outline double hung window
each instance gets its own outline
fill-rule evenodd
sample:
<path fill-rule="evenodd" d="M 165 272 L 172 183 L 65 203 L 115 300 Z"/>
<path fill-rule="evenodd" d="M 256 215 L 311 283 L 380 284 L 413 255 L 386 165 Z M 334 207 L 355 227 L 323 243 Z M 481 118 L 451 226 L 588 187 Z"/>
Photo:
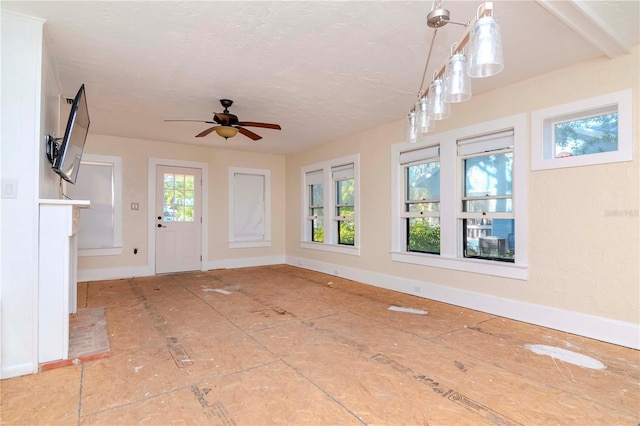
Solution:
<path fill-rule="evenodd" d="M 404 201 L 404 210 L 401 216 L 405 223 L 405 232 L 404 237 L 407 252 L 416 252 L 440 254 L 440 171 L 439 146 L 433 146 L 412 151 L 402 152 L 400 156 L 400 163 L 403 167 L 405 200 Z"/>
<path fill-rule="evenodd" d="M 392 146 L 392 240 L 391 257 L 393 261 L 519 279 L 528 279 L 527 222 L 527 123 L 525 113 L 428 136 L 419 144 L 399 143 Z"/>
<path fill-rule="evenodd" d="M 350 245 L 354 245 L 355 240 L 354 211 L 355 203 L 353 168 L 353 163 L 345 165 L 339 166 L 332 168 L 332 177 L 334 185 L 336 202 L 335 207 L 335 214 L 334 221 L 336 222 L 337 240 L 337 244 Z"/>
<path fill-rule="evenodd" d="M 306 180 L 308 191 L 308 215 L 307 219 L 310 224 L 308 228 L 310 233 L 309 237 L 312 242 L 324 242 L 324 199 L 323 176 L 323 171 L 321 170 L 311 172 L 306 173 Z"/>
<path fill-rule="evenodd" d="M 462 244 L 464 257 L 508 261 L 513 262 L 515 255 L 515 236 L 513 202 L 513 130 L 476 138 L 457 141 L 458 155 L 461 161 L 463 181 L 460 218 L 462 222 L 463 236 Z"/>
<path fill-rule="evenodd" d="M 359 241 L 358 230 L 359 216 L 358 183 L 359 155 L 350 156 L 311 165 L 302 168 L 303 207 L 302 240 L 301 245 L 305 248 L 336 252 L 348 254 L 359 254 Z"/>

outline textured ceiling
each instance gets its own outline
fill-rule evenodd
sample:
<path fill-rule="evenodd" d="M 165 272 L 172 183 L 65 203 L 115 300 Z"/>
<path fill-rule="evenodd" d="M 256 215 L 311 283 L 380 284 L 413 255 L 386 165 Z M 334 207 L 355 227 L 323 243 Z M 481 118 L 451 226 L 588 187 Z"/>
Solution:
<path fill-rule="evenodd" d="M 1 8 L 45 19 L 46 38 L 55 61 L 63 96 L 72 97 L 83 82 L 86 86 L 93 133 L 275 153 L 292 152 L 405 117 L 416 97 L 432 32 L 424 23 L 432 2 L 383 1 L 227 2 L 200 1 L 190 2 L 2 1 Z M 639 1 L 539 1 L 494 1 L 503 36 L 505 70 L 497 76 L 472 82 L 475 94 L 609 53 L 597 43 L 598 39 L 612 39 L 620 53 L 639 43 Z M 213 133 L 202 139 L 193 136 L 210 126 L 203 123 L 164 123 L 165 119 L 211 120 L 214 112 L 221 112 L 220 97 L 235 100 L 231 110 L 240 120 L 279 123 L 283 130 L 249 128 L 265 138 L 255 143 L 241 135 L 226 141 Z M 450 24 L 439 30 L 428 76 L 445 60 L 451 44 L 458 40 L 464 28 Z M 441 5 L 451 11 L 451 20 L 466 21 L 473 17 L 480 2 L 446 1 Z"/>

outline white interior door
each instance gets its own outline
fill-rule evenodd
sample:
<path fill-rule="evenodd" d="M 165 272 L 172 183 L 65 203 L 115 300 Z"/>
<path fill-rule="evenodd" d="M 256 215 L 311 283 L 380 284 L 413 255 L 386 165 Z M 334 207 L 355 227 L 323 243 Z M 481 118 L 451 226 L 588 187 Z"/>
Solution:
<path fill-rule="evenodd" d="M 169 273 L 186 271 L 201 270 L 202 260 L 201 256 L 202 218 L 201 193 L 202 189 L 201 178 L 201 169 L 158 165 L 156 171 L 156 222 L 155 231 L 156 273 Z"/>

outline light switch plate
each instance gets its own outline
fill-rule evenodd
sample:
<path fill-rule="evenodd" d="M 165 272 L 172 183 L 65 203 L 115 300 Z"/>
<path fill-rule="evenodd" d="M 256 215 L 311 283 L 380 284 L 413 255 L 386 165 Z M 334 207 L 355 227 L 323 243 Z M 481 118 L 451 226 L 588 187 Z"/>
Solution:
<path fill-rule="evenodd" d="M 1 183 L 2 199 L 17 199 L 17 189 L 18 181 L 11 179 L 2 179 Z"/>

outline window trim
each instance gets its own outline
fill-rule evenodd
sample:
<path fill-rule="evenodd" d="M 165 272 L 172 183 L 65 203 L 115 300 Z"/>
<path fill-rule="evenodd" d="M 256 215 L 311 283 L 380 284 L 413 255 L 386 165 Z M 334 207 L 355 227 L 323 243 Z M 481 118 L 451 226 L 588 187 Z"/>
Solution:
<path fill-rule="evenodd" d="M 229 167 L 228 182 L 228 210 L 229 214 L 228 231 L 228 247 L 232 249 L 239 248 L 270 247 L 272 245 L 271 238 L 271 171 L 266 169 L 242 168 L 238 167 Z M 263 176 L 264 182 L 264 235 L 262 240 L 249 241 L 245 240 L 236 240 L 235 231 L 235 174 Z"/>
<path fill-rule="evenodd" d="M 317 250 L 359 256 L 360 252 L 360 197 L 359 168 L 360 154 L 355 154 L 305 166 L 301 168 L 301 236 L 300 247 L 306 249 Z M 337 243 L 337 222 L 342 216 L 335 216 L 337 200 L 335 184 L 332 169 L 342 166 L 353 163 L 354 195 L 354 210 L 353 220 L 355 229 L 354 246 Z M 309 191 L 307 183 L 306 173 L 322 170 L 323 184 L 324 237 L 324 242 L 311 242 L 311 235 L 309 215 Z"/>
<path fill-rule="evenodd" d="M 523 113 L 428 136 L 419 144 L 404 142 L 391 145 L 391 168 L 392 172 L 391 205 L 392 236 L 391 241 L 391 261 L 421 265 L 523 280 L 528 280 L 528 260 L 527 179 L 528 168 L 527 129 L 527 115 Z M 510 263 L 462 257 L 462 225 L 459 215 L 458 201 L 462 196 L 461 173 L 457 148 L 457 140 L 498 132 L 510 129 L 514 130 L 514 159 L 513 182 L 514 187 L 513 206 L 515 216 L 516 250 L 517 255 L 514 263 Z M 401 217 L 404 201 L 403 187 L 404 185 L 403 168 L 400 162 L 400 153 L 439 144 L 440 146 L 440 205 L 441 251 L 440 255 L 407 252 L 403 245 L 403 233 L 401 228 L 404 224 Z"/>
<path fill-rule="evenodd" d="M 603 95 L 538 110 L 531 113 L 531 170 L 541 170 L 631 161 L 633 160 L 632 137 L 632 89 L 624 90 Z M 550 135 L 550 126 L 566 118 L 583 117 L 598 113 L 602 108 L 617 106 L 618 120 L 618 150 L 614 151 L 567 157 L 558 158 L 550 156 L 544 152 L 552 152 L 554 141 Z"/>
<path fill-rule="evenodd" d="M 83 163 L 98 163 L 112 166 L 113 172 L 113 214 L 114 242 L 112 247 L 106 247 L 78 248 L 78 257 L 121 255 L 123 252 L 122 229 L 123 222 L 122 217 L 122 158 L 117 156 L 103 155 L 84 153 L 81 162 L 81 168 Z"/>

